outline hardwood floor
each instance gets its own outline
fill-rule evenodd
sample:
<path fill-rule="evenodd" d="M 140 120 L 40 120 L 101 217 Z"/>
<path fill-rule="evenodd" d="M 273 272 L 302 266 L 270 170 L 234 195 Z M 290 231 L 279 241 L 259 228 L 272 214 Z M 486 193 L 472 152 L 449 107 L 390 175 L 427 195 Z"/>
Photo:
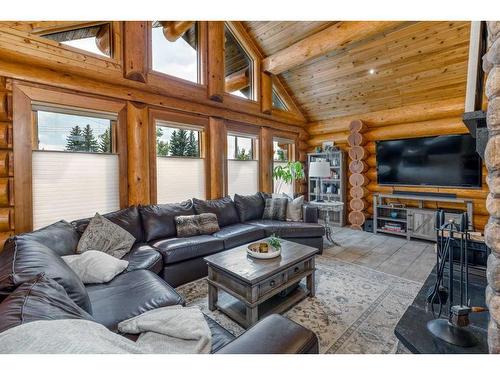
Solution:
<path fill-rule="evenodd" d="M 339 260 L 352 263 L 357 264 L 386 273 L 407 279 L 423 283 L 431 271 L 435 264 L 436 258 L 433 242 L 414 240 L 408 241 L 402 238 L 394 236 L 377 234 L 353 230 L 345 227 L 343 228 L 334 228 L 334 238 L 341 246 L 330 247 L 325 244 L 325 253 Z"/>

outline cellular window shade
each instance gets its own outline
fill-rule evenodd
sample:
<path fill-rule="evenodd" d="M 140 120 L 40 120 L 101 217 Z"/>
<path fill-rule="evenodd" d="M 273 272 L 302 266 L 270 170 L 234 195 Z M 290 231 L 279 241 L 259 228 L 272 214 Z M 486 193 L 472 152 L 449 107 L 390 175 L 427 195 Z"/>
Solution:
<path fill-rule="evenodd" d="M 119 209 L 119 155 L 39 151 L 33 151 L 32 158 L 33 206 L 33 223 L 34 229 L 40 228 L 62 219 L 69 221 L 93 216 L 96 212 L 105 213 Z"/>
<path fill-rule="evenodd" d="M 205 199 L 205 176 L 204 159 L 192 158 L 157 157 L 157 203 L 161 204 L 166 203 L 174 203 L 193 198 Z"/>
<path fill-rule="evenodd" d="M 228 176 L 228 193 L 233 196 L 236 193 L 242 195 L 248 195 L 256 193 L 258 190 L 258 160 L 247 161 L 233 160 L 227 160 Z"/>

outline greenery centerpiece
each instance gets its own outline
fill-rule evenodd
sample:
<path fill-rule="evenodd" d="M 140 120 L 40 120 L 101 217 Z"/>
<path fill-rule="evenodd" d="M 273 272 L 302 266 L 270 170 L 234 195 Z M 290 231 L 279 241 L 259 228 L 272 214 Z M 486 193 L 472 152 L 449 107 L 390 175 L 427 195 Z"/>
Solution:
<path fill-rule="evenodd" d="M 283 184 L 290 184 L 294 181 L 303 179 L 305 175 L 303 165 L 300 161 L 289 161 L 284 165 L 278 165 L 274 167 L 272 173 L 273 179 L 277 180 L 277 185 L 275 189 L 276 193 L 277 192 L 281 191 Z"/>
<path fill-rule="evenodd" d="M 275 249 L 276 250 L 280 250 L 281 248 L 281 239 L 278 237 L 273 233 L 269 238 L 267 241 L 269 245 Z"/>

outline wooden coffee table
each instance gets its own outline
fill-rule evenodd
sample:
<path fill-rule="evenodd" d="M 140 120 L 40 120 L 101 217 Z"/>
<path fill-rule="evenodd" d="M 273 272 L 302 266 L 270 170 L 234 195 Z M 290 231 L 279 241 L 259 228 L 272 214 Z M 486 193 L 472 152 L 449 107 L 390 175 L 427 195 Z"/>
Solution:
<path fill-rule="evenodd" d="M 230 250 L 209 256 L 204 258 L 208 265 L 208 291 L 209 307 L 211 311 L 218 309 L 247 329 L 259 320 L 272 313 L 282 313 L 306 297 L 315 295 L 315 255 L 319 249 L 288 241 L 282 239 L 282 252 L 278 258 L 263 260 L 250 257 L 246 252 L 248 244 L 243 245 Z M 299 282 L 306 277 L 306 288 L 301 285 L 289 293 L 282 293 Z"/>

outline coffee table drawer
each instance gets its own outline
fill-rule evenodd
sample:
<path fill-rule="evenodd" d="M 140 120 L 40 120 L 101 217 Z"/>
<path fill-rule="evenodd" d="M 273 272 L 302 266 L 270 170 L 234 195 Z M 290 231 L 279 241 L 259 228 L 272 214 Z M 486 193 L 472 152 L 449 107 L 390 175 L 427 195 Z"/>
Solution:
<path fill-rule="evenodd" d="M 286 282 L 287 278 L 287 272 L 282 272 L 272 277 L 265 280 L 259 284 L 258 285 L 258 291 L 259 297 L 261 297 L 270 291 L 280 286 Z"/>
<path fill-rule="evenodd" d="M 288 279 L 291 279 L 301 274 L 306 270 L 310 268 L 308 260 L 303 262 L 301 262 L 293 266 L 288 269 Z"/>

